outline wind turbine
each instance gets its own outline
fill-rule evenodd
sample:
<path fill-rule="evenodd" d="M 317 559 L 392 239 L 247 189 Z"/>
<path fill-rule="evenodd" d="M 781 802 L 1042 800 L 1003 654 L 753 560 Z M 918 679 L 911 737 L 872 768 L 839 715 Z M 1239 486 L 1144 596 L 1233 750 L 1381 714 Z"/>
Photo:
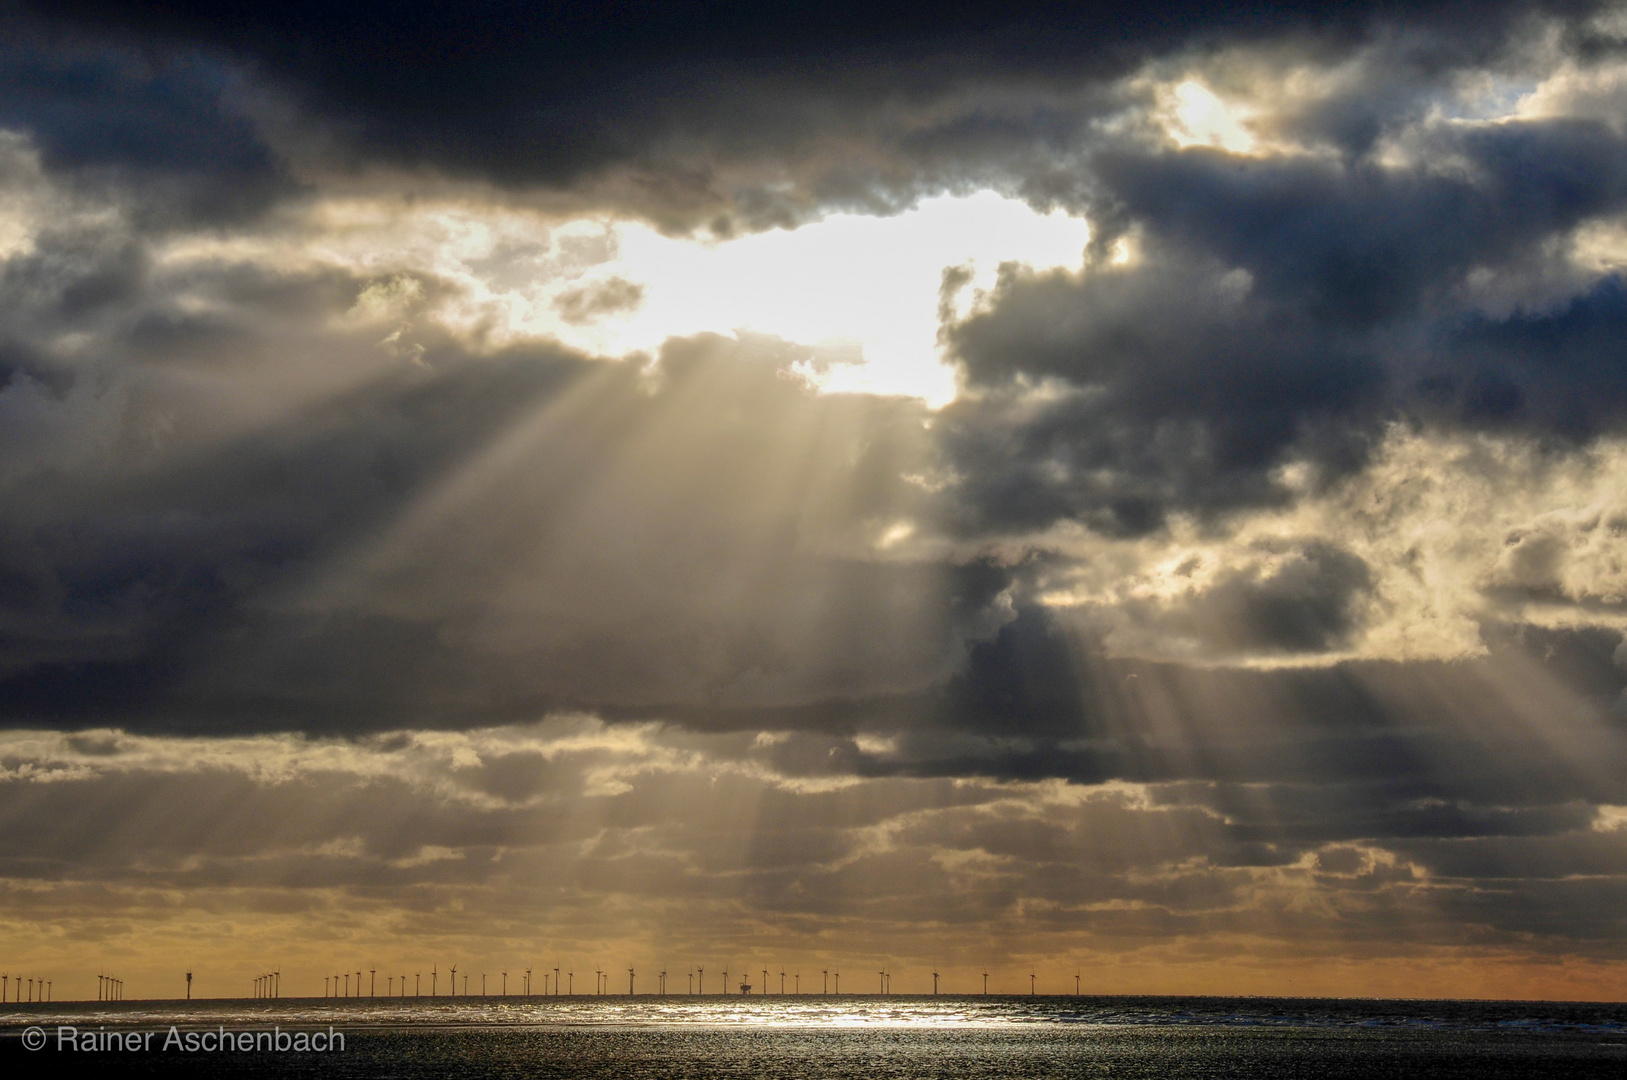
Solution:
<path fill-rule="evenodd" d="M 190 994 L 193 975 L 192 971 L 189 970 L 185 972 L 186 986 L 186 996 L 187 1000 L 190 1000 Z"/>
<path fill-rule="evenodd" d="M 983 982 L 983 993 L 986 997 L 988 993 L 988 973 L 986 970 L 982 972 Z"/>
<path fill-rule="evenodd" d="M 525 996 L 531 996 L 531 980 L 532 968 L 528 967 L 525 971 Z"/>
<path fill-rule="evenodd" d="M 432 996 L 436 996 L 438 992 L 438 966 L 432 966 Z"/>
<path fill-rule="evenodd" d="M 370 979 L 370 989 L 369 996 L 372 997 L 376 996 L 376 969 L 369 969 Z M 358 985 L 359 983 L 359 973 L 358 971 Z"/>
<path fill-rule="evenodd" d="M 415 997 L 421 996 L 421 972 L 415 972 Z M 404 983 L 403 985 L 403 994 L 404 992 Z"/>
<path fill-rule="evenodd" d="M 935 971 L 932 972 L 933 982 L 933 995 L 938 996 L 938 989 L 939 973 Z"/>
<path fill-rule="evenodd" d="M 634 978 L 635 974 L 634 969 L 631 965 L 629 968 L 629 996 L 634 996 Z"/>
<path fill-rule="evenodd" d="M 697 965 L 697 979 L 699 986 L 701 996 L 704 996 L 704 968 Z"/>
<path fill-rule="evenodd" d="M 1076 997 L 1080 995 L 1080 974 L 1076 971 Z"/>
<path fill-rule="evenodd" d="M 780 979 L 780 995 L 784 996 L 785 991 L 784 984 L 786 974 L 783 970 L 779 973 Z"/>
<path fill-rule="evenodd" d="M 793 976 L 794 980 L 794 993 L 800 997 L 800 972 L 795 972 Z"/>
<path fill-rule="evenodd" d="M 558 986 L 560 969 L 557 965 L 553 970 L 554 976 L 554 996 L 558 996 Z"/>
<path fill-rule="evenodd" d="M 763 978 L 761 988 L 761 993 L 766 996 L 768 984 L 768 970 L 764 968 L 762 972 Z"/>
<path fill-rule="evenodd" d="M 456 996 L 457 985 L 456 976 L 457 966 L 453 965 L 450 970 L 451 974 L 451 996 Z"/>
<path fill-rule="evenodd" d="M 280 999 L 280 971 L 273 971 L 274 985 L 274 992 L 273 996 Z"/>
<path fill-rule="evenodd" d="M 486 981 L 487 975 L 482 971 L 481 994 L 482 998 L 486 996 Z"/>
<path fill-rule="evenodd" d="M 840 973 L 838 971 L 833 973 L 835 982 L 835 992 L 838 997 L 840 993 Z"/>
<path fill-rule="evenodd" d="M 567 971 L 567 996 L 574 996 L 574 971 Z"/>
<path fill-rule="evenodd" d="M 506 976 L 507 974 L 506 969 L 501 972 L 502 978 L 502 996 L 506 996 Z"/>
<path fill-rule="evenodd" d="M 823 993 L 828 996 L 829 992 L 829 969 L 822 969 L 822 974 L 824 977 L 824 989 Z"/>
<path fill-rule="evenodd" d="M 464 980 L 464 996 L 467 997 L 468 995 L 468 986 L 469 974 L 465 971 Z"/>
<path fill-rule="evenodd" d="M 1035 975 L 1031 973 L 1030 980 L 1031 978 L 1031 996 L 1035 996 Z"/>

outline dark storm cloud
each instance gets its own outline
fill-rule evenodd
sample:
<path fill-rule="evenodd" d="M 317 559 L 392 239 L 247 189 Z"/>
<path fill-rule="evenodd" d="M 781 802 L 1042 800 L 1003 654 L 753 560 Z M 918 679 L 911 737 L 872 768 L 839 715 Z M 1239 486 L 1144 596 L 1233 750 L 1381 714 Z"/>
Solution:
<path fill-rule="evenodd" d="M 1627 409 L 1627 293 L 1627 281 L 1613 275 L 1553 312 L 1515 314 L 1505 319 L 1475 318 L 1446 338 L 1441 354 L 1415 386 L 1427 414 L 1440 410 L 1468 426 L 1491 431 L 1534 432 L 1567 443 L 1583 443 L 1602 434 L 1620 432 Z"/>
<path fill-rule="evenodd" d="M 1619 335 L 1622 283 L 1607 276 L 1581 295 L 1533 310 L 1487 313 L 1465 305 L 1460 296 L 1471 274 L 1515 276 L 1540 269 L 1576 228 L 1627 207 L 1627 142 L 1602 123 L 1552 120 L 1432 130 L 1412 166 L 1382 165 L 1367 159 L 1246 158 L 1214 150 L 1106 151 L 1093 161 L 1105 220 L 1140 246 L 1129 266 L 1102 265 L 1083 274 L 1008 275 L 983 311 L 951 327 L 950 341 L 980 395 L 950 407 L 945 446 L 966 477 L 963 528 L 975 532 L 1041 527 L 1070 517 L 1111 533 L 1134 535 L 1161 527 L 1170 511 L 1212 515 L 1240 507 L 1284 505 L 1299 497 L 1278 470 L 1300 461 L 1323 483 L 1361 468 L 1385 425 L 1401 419 L 1577 442 L 1623 429 Z M 1046 380 L 1057 386 L 1041 397 L 1027 389 Z"/>
<path fill-rule="evenodd" d="M 242 100 L 243 79 L 233 65 L 219 58 L 48 32 L 28 23 L 6 19 L 6 40 L 0 49 L 0 128 L 26 133 L 39 148 L 49 168 L 76 177 L 82 184 L 137 198 L 147 222 L 158 227 L 219 223 L 244 219 L 297 190 Z"/>
<path fill-rule="evenodd" d="M 1034 142 L 1065 152 L 1103 108 L 1048 100 L 1117 78 L 1159 51 L 1292 36 L 1338 54 L 1396 22 L 1430 32 L 1451 27 L 1432 54 L 1437 67 L 1468 63 L 1497 49 L 1504 31 L 1534 11 L 1587 12 L 1591 4 L 1478 4 L 1470 20 L 1456 1 L 1407 5 L 1292 2 L 1224 7 L 1175 0 L 1158 4 L 863 4 L 656 3 L 552 6 L 512 2 L 363 5 L 195 3 L 22 5 L 39 60 L 18 76 L 30 106 L 16 115 L 69 161 L 134 140 L 129 156 L 169 162 L 180 175 L 252 164 L 245 200 L 266 183 L 257 145 L 206 87 L 221 63 L 238 66 L 324 132 L 321 154 L 342 167 L 388 162 L 512 186 L 570 189 L 621 175 L 600 196 L 674 227 L 689 228 L 712 219 L 717 232 L 794 221 L 831 205 L 896 209 L 929 190 L 998 180 L 1044 194 L 1078 188 Z M 85 117 L 83 104 L 123 90 L 128 103 Z M 181 59 L 155 78 L 129 71 L 170 55 Z M 84 60 L 84 51 L 104 47 L 140 60 Z M 117 109 L 129 109 L 128 123 L 106 127 Z"/>

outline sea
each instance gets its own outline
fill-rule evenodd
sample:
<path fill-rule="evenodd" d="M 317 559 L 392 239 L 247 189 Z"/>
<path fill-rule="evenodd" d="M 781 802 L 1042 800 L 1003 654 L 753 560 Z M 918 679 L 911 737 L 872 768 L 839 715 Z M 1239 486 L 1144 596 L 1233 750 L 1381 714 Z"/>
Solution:
<path fill-rule="evenodd" d="M 1627 1004 L 1486 1001 L 1064 996 L 637 996 L 307 999 L 0 1004 L 0 1058 L 6 1075 L 38 1075 L 73 1056 L 111 1076 L 453 1078 L 821 1078 L 880 1080 L 1073 1077 L 1272 1080 L 1562 1077 L 1571 1080 L 1627 1077 Z"/>

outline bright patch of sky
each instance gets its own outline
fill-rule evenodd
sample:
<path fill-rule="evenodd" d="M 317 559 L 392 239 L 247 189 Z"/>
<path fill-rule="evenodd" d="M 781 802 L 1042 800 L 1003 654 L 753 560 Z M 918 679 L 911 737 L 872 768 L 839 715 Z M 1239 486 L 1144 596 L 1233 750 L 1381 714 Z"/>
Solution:
<path fill-rule="evenodd" d="M 793 230 L 779 229 L 712 244 L 665 236 L 640 224 L 611 224 L 614 255 L 576 283 L 578 288 L 619 278 L 643 287 L 641 303 L 577 325 L 551 318 L 545 330 L 578 347 L 615 354 L 656 348 L 667 336 L 743 331 L 772 335 L 804 345 L 847 349 L 855 361 L 807 373 L 824 391 L 914 395 L 938 406 L 954 398 L 954 371 L 942 362 L 937 339 L 939 294 L 945 268 L 967 266 L 974 272 L 970 290 L 992 286 L 1002 262 L 1019 262 L 1035 269 L 1080 267 L 1089 233 L 1085 220 L 1060 213 L 1041 214 L 1019 201 L 986 191 L 969 196 L 927 198 L 912 210 L 888 218 L 839 213 Z"/>
<path fill-rule="evenodd" d="M 1246 126 L 1250 113 L 1244 106 L 1224 101 L 1199 82 L 1186 80 L 1161 95 L 1166 128 L 1171 138 L 1181 147 L 1196 145 L 1210 146 L 1236 153 L 1249 153 L 1255 149 L 1256 139 Z"/>
<path fill-rule="evenodd" d="M 160 254 L 160 265 L 178 268 L 201 262 L 258 262 L 292 272 L 300 268 L 337 266 L 374 279 L 350 314 L 392 333 L 382 344 L 408 340 L 413 321 L 428 318 L 499 345 L 529 337 L 555 338 L 576 349 L 611 357 L 658 350 L 667 338 L 705 333 L 760 333 L 819 350 L 820 362 L 797 368 L 819 390 L 914 396 L 936 407 L 955 398 L 956 372 L 943 361 L 938 339 L 940 289 L 946 268 L 966 268 L 972 275 L 956 292 L 957 317 L 996 281 L 1001 264 L 1017 263 L 1036 270 L 1081 268 L 1090 230 L 1084 219 L 1057 212 L 1043 215 L 1021 201 L 985 190 L 973 195 L 926 198 L 909 211 L 886 217 L 839 213 L 802 226 L 718 240 L 666 236 L 639 222 L 598 218 L 552 223 L 511 210 L 464 203 L 402 205 L 370 200 L 328 200 L 315 205 L 293 229 L 251 237 L 192 236 L 170 244 Z M 418 280 L 427 274 L 453 288 L 435 297 Z"/>

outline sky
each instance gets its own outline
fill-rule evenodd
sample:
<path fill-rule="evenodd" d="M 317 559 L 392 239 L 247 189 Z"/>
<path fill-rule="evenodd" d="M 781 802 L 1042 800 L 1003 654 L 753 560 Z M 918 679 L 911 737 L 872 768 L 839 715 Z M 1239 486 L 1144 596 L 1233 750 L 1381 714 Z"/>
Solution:
<path fill-rule="evenodd" d="M 840 970 L 849 989 L 975 989 L 1102 992 L 1624 999 L 1627 972 L 1627 7 L 1610 3 L 755 3 L 7 3 L 0 4 L 0 970 L 50 978 L 60 1000 L 118 974 L 131 997 L 240 994 L 277 969 L 286 995 L 315 993 L 333 972 L 563 971 L 579 991 L 601 970 L 708 974 L 783 969 L 806 990 Z"/>

